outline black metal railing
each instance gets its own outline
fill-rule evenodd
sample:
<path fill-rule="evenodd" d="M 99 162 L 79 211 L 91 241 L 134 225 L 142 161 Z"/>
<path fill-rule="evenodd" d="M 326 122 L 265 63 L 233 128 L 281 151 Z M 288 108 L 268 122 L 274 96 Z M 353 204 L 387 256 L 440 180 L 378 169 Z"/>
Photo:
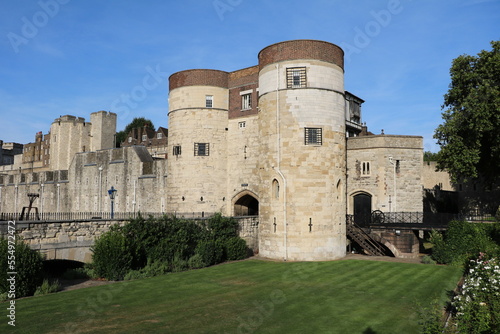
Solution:
<path fill-rule="evenodd" d="M 495 217 L 490 214 L 480 214 L 473 212 L 459 214 L 449 213 L 417 212 L 384 212 L 376 210 L 369 214 L 365 214 L 347 215 L 347 223 L 352 224 L 354 223 L 362 227 L 379 226 L 404 225 L 418 225 L 424 227 L 437 227 L 446 228 L 449 222 L 456 220 L 463 220 L 473 222 L 494 222 L 496 221 Z"/>
<path fill-rule="evenodd" d="M 21 214 L 17 213 L 0 213 L 0 221 L 76 221 L 95 220 L 127 220 L 137 218 L 140 216 L 146 218 L 150 217 L 157 218 L 165 216 L 189 219 L 193 219 L 208 218 L 214 215 L 214 213 L 202 212 L 182 212 L 184 213 L 176 212 L 172 213 L 152 212 L 114 212 L 114 217 L 111 219 L 111 212 L 48 212 L 38 213 L 31 212 L 29 215 L 25 214 L 21 219 Z"/>

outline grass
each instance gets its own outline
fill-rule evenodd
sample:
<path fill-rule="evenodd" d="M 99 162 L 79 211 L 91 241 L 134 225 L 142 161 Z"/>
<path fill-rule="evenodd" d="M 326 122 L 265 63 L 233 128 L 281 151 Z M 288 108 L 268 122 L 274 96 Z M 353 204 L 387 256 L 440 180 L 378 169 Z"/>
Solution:
<path fill-rule="evenodd" d="M 345 260 L 326 262 L 289 263 L 248 260 L 197 270 L 166 275 L 153 278 L 119 283 L 18 300 L 16 304 L 16 333 L 350 333 L 418 333 L 417 304 L 429 305 L 433 299 L 439 298 L 444 303 L 448 298 L 447 293 L 454 288 L 461 274 L 461 269 L 454 267 L 358 260 Z M 1 316 L 0 333 L 8 333 L 13 330 L 7 323 L 6 316 Z"/>

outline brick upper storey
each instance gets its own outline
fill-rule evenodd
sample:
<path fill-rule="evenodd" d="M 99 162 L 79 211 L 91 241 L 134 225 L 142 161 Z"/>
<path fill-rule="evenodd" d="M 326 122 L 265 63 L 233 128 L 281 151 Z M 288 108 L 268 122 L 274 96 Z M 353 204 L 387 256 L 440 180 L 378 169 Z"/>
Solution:
<path fill-rule="evenodd" d="M 270 64 L 282 61 L 300 59 L 314 59 L 329 62 L 337 65 L 344 69 L 344 62 L 343 58 L 344 54 L 343 50 L 338 46 L 334 44 L 322 41 L 312 40 L 292 40 L 273 44 L 261 50 L 258 56 L 260 69 Z"/>

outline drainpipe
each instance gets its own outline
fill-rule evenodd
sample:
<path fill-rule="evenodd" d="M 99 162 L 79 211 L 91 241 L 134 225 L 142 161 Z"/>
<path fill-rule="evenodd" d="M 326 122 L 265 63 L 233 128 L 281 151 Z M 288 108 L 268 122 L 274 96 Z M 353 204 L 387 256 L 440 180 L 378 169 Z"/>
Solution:
<path fill-rule="evenodd" d="M 40 209 L 41 213 L 43 213 L 43 209 L 44 195 L 44 190 L 45 184 L 43 183 L 41 183 L 41 189 L 40 200 L 40 204 L 41 208 Z"/>
<path fill-rule="evenodd" d="M 396 209 L 396 165 L 394 161 L 392 156 L 389 157 L 389 161 L 393 166 L 393 199 L 394 203 L 393 206 L 393 210 L 394 212 L 398 211 Z"/>
<path fill-rule="evenodd" d="M 18 185 L 15 185 L 15 213 L 17 216 L 18 210 Z"/>
<path fill-rule="evenodd" d="M 136 204 L 136 184 L 137 180 L 134 180 L 134 188 L 133 203 L 132 201 L 133 207 L 134 216 L 135 218 Z"/>
<path fill-rule="evenodd" d="M 281 144 L 280 129 L 280 117 L 279 84 L 279 64 L 276 64 L 277 79 L 276 88 L 276 120 L 277 142 L 277 164 L 276 168 L 273 167 L 283 180 L 283 204 L 284 220 L 283 224 L 284 228 L 284 241 L 283 239 L 284 247 L 284 261 L 287 261 L 287 184 L 286 179 L 280 169 L 281 153 L 280 142 Z"/>
<path fill-rule="evenodd" d="M 101 166 L 98 168 L 99 172 L 99 178 L 98 195 L 98 212 L 101 213 L 102 211 L 102 175 L 103 167 Z"/>
<path fill-rule="evenodd" d="M 60 209 L 60 184 L 57 184 L 57 211 L 56 209 L 57 213 L 59 213 Z"/>

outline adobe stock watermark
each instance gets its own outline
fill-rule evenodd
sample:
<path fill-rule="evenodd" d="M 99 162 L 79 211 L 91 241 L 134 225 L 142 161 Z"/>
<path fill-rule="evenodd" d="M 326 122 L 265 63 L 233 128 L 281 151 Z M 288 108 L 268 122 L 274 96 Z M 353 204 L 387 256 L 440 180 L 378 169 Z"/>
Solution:
<path fill-rule="evenodd" d="M 359 26 L 354 27 L 355 35 L 352 43 L 341 42 L 339 45 L 344 51 L 344 58 L 346 62 L 350 62 L 352 53 L 359 54 L 364 49 L 369 46 L 372 40 L 380 34 L 384 28 L 390 24 L 394 15 L 400 14 L 403 10 L 403 6 L 400 0 L 389 0 L 386 9 L 376 10 L 370 11 L 370 14 L 373 18 L 373 20 L 368 21 L 363 28 L 357 27 Z"/>
<path fill-rule="evenodd" d="M 110 111 L 118 113 L 125 118 L 128 116 L 131 110 L 137 108 L 140 102 L 144 101 L 148 96 L 148 92 L 149 92 L 157 88 L 169 76 L 167 72 L 161 72 L 160 66 L 158 63 L 154 69 L 150 66 L 147 65 L 145 69 L 147 73 L 143 78 L 141 84 L 134 86 L 128 94 L 121 94 L 120 98 L 117 99 L 112 102 Z"/>
<path fill-rule="evenodd" d="M 20 34 L 9 32 L 7 36 L 15 53 L 19 53 L 19 46 L 28 44 L 30 40 L 36 37 L 41 29 L 47 25 L 51 18 L 53 18 L 59 13 L 61 6 L 70 2 L 70 0 L 42 0 L 37 3 L 41 10 L 36 11 L 31 17 L 31 19 L 25 16 L 21 18 L 22 23 L 20 31 Z"/>
<path fill-rule="evenodd" d="M 16 241 L 16 221 L 8 221 L 7 229 L 7 236 L 8 248 L 6 256 L 7 256 L 7 278 L 8 286 L 7 297 L 9 301 L 8 305 L 7 310 L 8 325 L 15 327 L 16 317 L 16 278 L 17 274 L 16 269 L 16 251 L 15 247 Z"/>
<path fill-rule="evenodd" d="M 224 16 L 227 12 L 231 12 L 244 1 L 242 0 L 213 0 L 212 4 L 220 20 L 222 21 L 224 20 Z"/>

